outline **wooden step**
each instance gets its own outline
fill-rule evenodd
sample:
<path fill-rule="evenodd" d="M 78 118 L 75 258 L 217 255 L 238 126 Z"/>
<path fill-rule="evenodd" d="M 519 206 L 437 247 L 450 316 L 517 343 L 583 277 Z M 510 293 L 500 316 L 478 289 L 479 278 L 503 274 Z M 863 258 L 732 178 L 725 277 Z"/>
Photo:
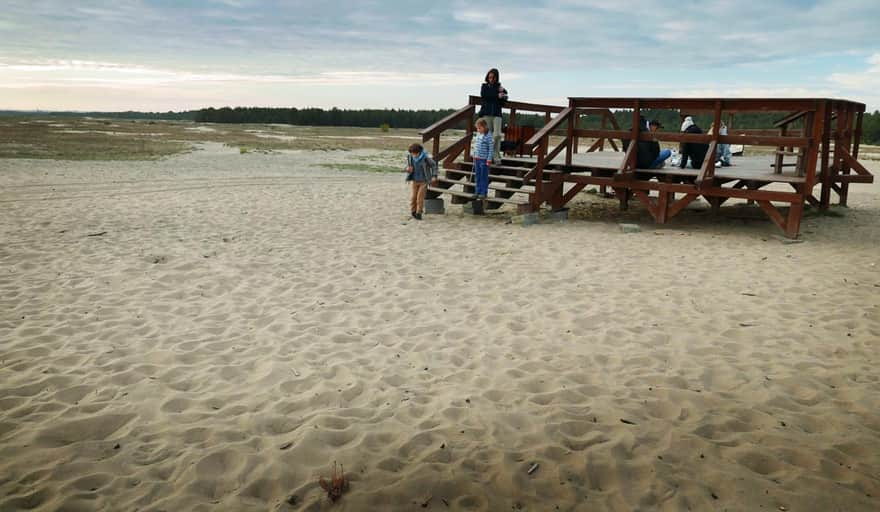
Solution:
<path fill-rule="evenodd" d="M 494 180 L 501 181 L 516 182 L 521 183 L 523 180 L 523 178 L 515 176 L 489 174 L 490 183 Z M 447 169 L 448 172 L 456 173 L 470 176 L 474 174 L 472 171 L 468 171 L 455 169 Z M 550 180 L 544 180 L 544 183 L 550 183 Z"/>
<path fill-rule="evenodd" d="M 531 194 L 535 192 L 530 188 L 513 188 L 498 184 L 494 184 L 490 182 L 489 185 L 489 189 L 494 190 L 498 190 L 503 192 L 516 193 Z M 442 183 L 457 184 L 474 187 L 475 183 L 468 181 L 441 177 L 437 179 Z"/>
<path fill-rule="evenodd" d="M 470 193 L 436 187 L 429 186 L 428 191 L 436 192 L 441 194 L 445 194 L 470 199 L 475 199 L 476 195 Z M 490 203 L 498 203 L 520 205 L 524 205 L 528 204 L 528 201 L 509 199 L 494 197 L 487 197 L 486 201 Z"/>
<path fill-rule="evenodd" d="M 489 165 L 490 173 L 493 171 L 509 171 L 524 174 L 531 171 L 532 167 L 526 167 L 502 165 Z M 473 168 L 473 162 L 468 162 L 463 161 L 459 162 L 454 162 L 460 166 L 469 167 Z M 550 169 L 545 169 L 543 173 L 560 173 L 561 171 Z"/>

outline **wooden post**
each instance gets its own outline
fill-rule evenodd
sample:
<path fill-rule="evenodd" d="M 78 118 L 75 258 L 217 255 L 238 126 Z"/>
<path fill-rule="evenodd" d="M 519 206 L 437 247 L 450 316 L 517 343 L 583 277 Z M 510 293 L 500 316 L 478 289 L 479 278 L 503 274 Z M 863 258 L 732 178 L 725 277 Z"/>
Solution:
<path fill-rule="evenodd" d="M 637 166 L 637 147 L 640 130 L 640 102 L 638 99 L 633 102 L 633 121 L 631 133 L 630 147 L 636 147 L 631 151 L 627 151 L 627 159 L 624 168 L 627 171 L 633 171 Z"/>
<path fill-rule="evenodd" d="M 833 108 L 833 103 L 826 99 L 823 118 L 823 127 L 821 145 L 821 163 L 820 178 L 821 182 L 820 201 L 820 210 L 825 211 L 829 208 L 831 188 L 829 163 L 830 149 L 831 116 Z"/>
<path fill-rule="evenodd" d="M 786 150 L 786 146 L 777 146 L 776 151 L 774 169 L 774 173 L 778 174 L 782 173 L 784 157 L 784 153 Z M 786 136 L 787 134 L 788 124 L 783 124 L 780 128 L 780 136 Z"/>
<path fill-rule="evenodd" d="M 848 117 L 847 124 L 848 128 L 846 141 L 845 142 L 846 148 L 854 159 L 857 159 L 859 150 L 862 127 L 862 122 L 863 112 L 856 112 L 848 108 Z M 841 192 L 841 205 L 846 206 L 848 198 L 849 182 L 844 182 L 840 184 Z M 842 161 L 843 167 L 841 172 L 845 175 L 849 175 L 851 171 L 850 165 Z M 853 123 L 855 123 L 855 127 L 853 132 Z"/>
<path fill-rule="evenodd" d="M 566 139 L 567 139 L 565 160 L 565 165 L 569 168 L 572 164 L 572 156 L 574 132 L 574 121 L 575 117 L 576 109 L 572 109 L 572 110 L 569 114 L 566 122 L 567 126 Z"/>
<path fill-rule="evenodd" d="M 706 188 L 714 183 L 715 165 L 717 148 L 720 143 L 720 129 L 722 110 L 722 102 L 716 99 L 714 107 L 714 121 L 713 119 L 714 128 L 711 140 L 700 171 L 694 183 L 701 189 Z"/>
<path fill-rule="evenodd" d="M 843 137 L 841 142 L 844 149 L 851 154 L 854 118 L 854 114 L 851 109 L 851 105 L 847 103 L 846 108 L 844 130 Z M 840 184 L 840 200 L 839 204 L 847 207 L 849 183 L 844 182 Z M 838 166 L 839 174 L 846 175 L 850 174 L 850 168 L 846 163 L 842 155 Z"/>
<path fill-rule="evenodd" d="M 467 142 L 466 144 L 464 160 L 467 162 L 472 162 L 471 150 L 471 146 L 473 139 L 474 132 L 475 128 L 473 120 L 474 114 L 476 110 L 475 107 L 471 109 L 471 115 L 467 117 L 469 120 L 466 129 Z"/>
<path fill-rule="evenodd" d="M 816 168 L 819 156 L 820 146 L 825 129 L 825 125 L 827 102 L 823 100 L 817 101 L 816 111 L 810 113 L 805 120 L 804 130 L 804 134 L 810 133 L 810 140 L 809 145 L 806 149 L 805 176 L 805 183 L 800 192 L 802 197 L 800 202 L 802 207 L 806 196 L 812 195 L 812 191 L 815 185 L 816 175 Z M 792 208 L 789 212 L 788 222 L 790 225 L 793 221 L 792 215 L 796 212 Z M 799 227 L 800 219 L 795 221 Z"/>
<path fill-rule="evenodd" d="M 538 211 L 543 200 L 544 187 L 543 180 L 543 168 L 546 164 L 546 157 L 548 149 L 549 139 L 549 133 L 545 138 L 539 142 L 538 146 L 537 165 L 536 163 L 537 172 L 534 178 L 534 186 L 535 192 L 531 197 L 531 206 L 534 212 Z"/>
<path fill-rule="evenodd" d="M 519 131 L 516 125 L 516 108 L 510 108 L 508 126 L 508 130 L 507 134 L 514 134 L 510 137 L 517 143 L 517 148 L 519 148 L 519 143 L 521 142 L 519 139 Z M 504 137 L 507 139 L 507 136 Z"/>
<path fill-rule="evenodd" d="M 601 125 L 602 130 L 606 129 L 607 113 L 603 111 Z M 605 140 L 606 139 L 603 138 L 599 139 L 601 142 L 600 146 L 598 147 L 598 151 L 604 151 Z"/>

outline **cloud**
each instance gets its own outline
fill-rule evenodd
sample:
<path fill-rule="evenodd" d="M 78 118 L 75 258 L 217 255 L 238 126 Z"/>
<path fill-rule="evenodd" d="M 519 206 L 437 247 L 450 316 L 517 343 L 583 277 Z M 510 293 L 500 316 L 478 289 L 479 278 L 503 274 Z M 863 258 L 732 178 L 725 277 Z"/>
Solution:
<path fill-rule="evenodd" d="M 876 20 L 880 19 L 880 4 L 874 0 L 830 0 L 819 3 L 715 0 L 684 4 L 672 1 L 541 0 L 361 1 L 212 0 L 208 1 L 82 0 L 73 4 L 60 0 L 7 0 L 0 16 L 0 63 L 0 85 L 8 90 L 17 81 L 60 87 L 79 85 L 118 87 L 171 87 L 175 84 L 263 83 L 311 86 L 318 97 L 320 87 L 344 88 L 365 85 L 394 85 L 394 91 L 423 84 L 474 89 L 488 67 L 500 67 L 506 83 L 540 98 L 594 94 L 595 89 L 684 92 L 696 90 L 785 92 L 789 90 L 841 91 L 857 98 L 870 97 L 877 88 L 877 61 L 862 71 L 830 66 L 821 57 L 877 58 Z M 397 96 L 390 90 L 373 101 L 394 104 Z M 633 75 L 651 78 L 640 90 Z M 544 77 L 539 85 L 525 82 L 538 76 Z M 808 62 L 817 62 L 815 69 L 805 69 Z M 50 70 L 38 66 L 68 66 Z"/>
<path fill-rule="evenodd" d="M 871 89 L 875 90 L 880 89 L 880 53 L 876 53 L 867 59 L 868 68 L 863 71 L 847 73 L 834 73 L 830 75 L 829 81 L 842 88 L 847 89 L 855 89 L 860 90 Z"/>

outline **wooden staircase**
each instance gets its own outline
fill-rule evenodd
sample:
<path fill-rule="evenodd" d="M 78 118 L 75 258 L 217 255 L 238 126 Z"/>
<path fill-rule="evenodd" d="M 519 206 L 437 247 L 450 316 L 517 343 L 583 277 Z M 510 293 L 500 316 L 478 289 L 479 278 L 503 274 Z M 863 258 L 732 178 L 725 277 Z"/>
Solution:
<path fill-rule="evenodd" d="M 489 183 L 489 196 L 486 200 L 486 209 L 497 209 L 506 204 L 514 205 L 519 209 L 527 207 L 530 203 L 531 195 L 535 193 L 534 185 L 524 185 L 524 176 L 533 168 L 517 161 L 503 160 L 501 165 L 490 166 Z M 473 162 L 468 161 L 446 162 L 436 186 L 429 186 L 427 198 L 438 198 L 445 194 L 449 196 L 452 204 L 464 204 L 476 199 L 473 166 Z"/>

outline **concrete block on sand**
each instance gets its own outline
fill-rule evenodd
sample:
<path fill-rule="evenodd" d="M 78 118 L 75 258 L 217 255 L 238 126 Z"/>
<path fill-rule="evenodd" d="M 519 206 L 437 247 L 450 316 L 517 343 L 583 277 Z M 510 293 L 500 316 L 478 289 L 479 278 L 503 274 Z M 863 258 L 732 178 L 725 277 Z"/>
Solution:
<path fill-rule="evenodd" d="M 443 199 L 426 199 L 424 207 L 426 214 L 445 214 L 445 203 Z"/>
<path fill-rule="evenodd" d="M 549 220 L 556 222 L 564 222 L 568 220 L 569 216 L 569 211 L 566 207 L 562 209 L 551 212 L 549 216 Z"/>
<path fill-rule="evenodd" d="M 477 200 L 475 199 L 463 205 L 463 209 L 465 213 L 476 215 L 483 215 L 485 212 L 485 202 L 482 200 Z"/>
<path fill-rule="evenodd" d="M 641 232 L 640 226 L 636 224 L 628 224 L 622 223 L 618 225 L 623 233 L 636 233 Z"/>
<path fill-rule="evenodd" d="M 523 226 L 527 226 L 532 225 L 538 223 L 540 218 L 538 213 L 524 213 L 511 216 L 511 223 L 515 224 L 519 224 Z"/>

